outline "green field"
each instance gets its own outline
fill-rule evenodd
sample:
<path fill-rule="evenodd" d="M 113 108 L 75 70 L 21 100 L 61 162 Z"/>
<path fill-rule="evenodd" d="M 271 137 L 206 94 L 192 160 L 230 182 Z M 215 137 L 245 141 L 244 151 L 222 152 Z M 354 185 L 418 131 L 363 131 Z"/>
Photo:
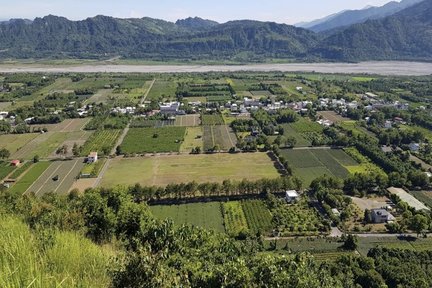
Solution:
<path fill-rule="evenodd" d="M 148 95 L 146 100 L 150 101 L 153 100 L 159 101 L 164 100 L 174 99 L 176 95 L 177 85 L 178 84 L 174 81 L 168 81 L 157 79 L 154 84 Z"/>
<path fill-rule="evenodd" d="M 325 175 L 338 177 L 339 178 L 345 178 L 349 175 L 349 171 L 344 166 L 354 167 L 359 164 L 342 150 L 332 149 L 306 149 L 304 150 L 281 150 L 281 154 L 287 159 L 290 165 L 294 169 L 294 174 L 302 179 L 304 187 L 309 186 L 312 181 L 318 177 Z"/>
<path fill-rule="evenodd" d="M 112 150 L 116 144 L 117 140 L 121 134 L 123 130 L 99 130 L 89 137 L 89 138 L 85 143 L 82 150 L 81 155 L 86 156 L 91 152 L 98 152 L 101 154 L 109 155 Z"/>
<path fill-rule="evenodd" d="M 0 149 L 4 148 L 8 150 L 11 154 L 12 155 L 38 136 L 40 134 L 34 133 L 28 133 L 26 134 L 14 134 L 0 135 Z"/>
<path fill-rule="evenodd" d="M 296 143 L 295 147 L 300 147 L 311 146 L 311 142 L 307 139 L 305 138 L 298 132 L 293 128 L 291 124 L 283 124 L 282 126 L 284 130 L 284 137 L 293 137 L 296 139 Z"/>
<path fill-rule="evenodd" d="M 198 203 L 178 205 L 164 206 L 151 206 L 150 209 L 154 216 L 160 219 L 164 219 L 169 218 L 173 220 L 176 225 L 189 224 L 208 229 L 212 229 L 221 232 L 225 232 L 223 221 L 220 204 L 219 202 L 213 202 L 209 203 Z"/>
<path fill-rule="evenodd" d="M 181 144 L 184 140 L 186 129 L 185 127 L 164 127 L 160 128 L 131 128 L 120 146 L 122 152 L 127 154 L 140 153 L 148 153 L 171 152 L 179 152 Z"/>
<path fill-rule="evenodd" d="M 178 155 L 156 156 L 141 158 L 111 159 L 107 172 L 106 172 L 102 180 L 102 186 L 107 187 L 111 187 L 117 185 L 132 185 L 139 183 L 145 186 L 154 185 L 161 186 L 165 186 L 171 183 L 183 183 L 193 181 L 200 183 L 209 182 L 222 182 L 227 179 L 236 180 L 246 179 L 255 180 L 266 178 L 272 179 L 281 177 L 268 155 L 264 153 L 234 154 L 219 153 L 217 154 L 185 155 Z"/>
<path fill-rule="evenodd" d="M 260 232 L 264 234 L 265 233 L 270 231 L 272 227 L 272 215 L 268 209 L 265 205 L 263 201 L 259 200 L 247 200 L 241 202 L 242 207 L 247 223 L 249 230 L 254 233 Z"/>
<path fill-rule="evenodd" d="M 31 165 L 32 167 L 33 162 L 27 161 L 14 171 L 9 177 L 11 179 L 16 179 L 18 178 L 28 170 Z"/>
<path fill-rule="evenodd" d="M 14 171 L 15 167 L 10 165 L 10 163 L 8 162 L 1 162 L 0 160 L 0 182 L 3 179 L 13 171 Z"/>
<path fill-rule="evenodd" d="M 44 172 L 52 163 L 50 162 L 38 162 L 31 167 L 16 184 L 13 185 L 10 190 L 12 193 L 16 193 L 21 194 L 25 192 Z"/>
<path fill-rule="evenodd" d="M 215 114 L 211 115 L 202 115 L 201 118 L 202 125 L 224 125 L 225 123 L 223 118 L 221 114 Z"/>
<path fill-rule="evenodd" d="M 320 133 L 323 131 L 323 127 L 317 123 L 305 118 L 301 117 L 300 117 L 298 121 L 289 124 L 297 133 L 301 133 L 314 132 Z"/>
<path fill-rule="evenodd" d="M 237 143 L 237 137 L 232 131 L 230 127 L 226 125 L 216 125 L 212 126 L 203 126 L 203 132 L 204 151 L 208 151 L 213 149 L 215 147 L 219 147 L 219 150 L 228 151 L 231 147 L 235 147 Z"/>
<path fill-rule="evenodd" d="M 230 202 L 222 203 L 222 209 L 225 226 L 226 232 L 230 235 L 235 237 L 242 233 L 248 233 L 248 226 L 245 215 L 242 208 L 241 202 L 235 201 Z"/>
<path fill-rule="evenodd" d="M 411 191 L 411 194 L 416 198 L 427 206 L 430 207 L 432 207 L 432 191 Z"/>
<path fill-rule="evenodd" d="M 185 153 L 190 153 L 194 148 L 199 147 L 200 147 L 201 151 L 203 151 L 203 142 L 202 138 L 203 134 L 203 130 L 201 126 L 197 126 L 199 127 L 187 127 L 183 143 L 182 143 L 180 148 L 180 152 Z"/>

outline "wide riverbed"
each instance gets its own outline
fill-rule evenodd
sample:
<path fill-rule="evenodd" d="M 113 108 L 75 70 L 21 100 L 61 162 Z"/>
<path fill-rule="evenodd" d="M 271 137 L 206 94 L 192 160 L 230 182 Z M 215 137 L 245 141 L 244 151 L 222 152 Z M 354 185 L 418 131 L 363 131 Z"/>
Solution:
<path fill-rule="evenodd" d="M 39 72 L 44 73 L 97 73 L 101 72 L 122 73 L 161 73 L 202 72 L 230 72 L 243 71 L 266 72 L 276 71 L 287 72 L 307 72 L 330 73 L 353 74 L 367 74 L 407 76 L 411 76 L 432 75 L 432 63 L 382 61 L 380 62 L 340 63 L 303 63 L 281 64 L 259 64 L 237 65 L 120 65 L 114 65 L 110 64 L 106 65 L 100 64 L 90 65 L 86 64 L 80 65 L 54 65 L 32 64 L 0 64 L 0 73 L 35 73 Z"/>

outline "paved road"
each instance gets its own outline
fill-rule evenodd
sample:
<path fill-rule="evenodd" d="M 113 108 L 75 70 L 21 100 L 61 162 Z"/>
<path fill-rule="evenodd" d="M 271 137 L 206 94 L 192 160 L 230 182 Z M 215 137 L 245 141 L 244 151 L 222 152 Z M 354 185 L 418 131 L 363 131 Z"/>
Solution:
<path fill-rule="evenodd" d="M 278 64 L 223 65 L 115 65 L 111 64 L 105 65 L 101 64 L 91 65 L 54 65 L 32 64 L 4 64 L 0 65 L 0 73 L 101 73 L 105 72 L 118 73 L 184 73 L 225 72 L 235 72 L 244 71 L 267 72 L 277 71 L 286 72 L 312 72 L 325 73 L 358 74 L 397 75 L 417 76 L 432 75 L 432 63 L 418 62 L 388 61 L 369 61 L 371 62 L 349 63 L 300 63 Z"/>

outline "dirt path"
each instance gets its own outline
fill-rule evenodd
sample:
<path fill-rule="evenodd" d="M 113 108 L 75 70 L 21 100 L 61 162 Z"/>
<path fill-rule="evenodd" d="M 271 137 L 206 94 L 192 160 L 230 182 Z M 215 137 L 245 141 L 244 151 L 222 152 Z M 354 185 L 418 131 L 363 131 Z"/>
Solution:
<path fill-rule="evenodd" d="M 157 79 L 153 79 L 153 80 L 150 85 L 148 89 L 144 95 L 141 99 L 140 104 L 143 104 L 151 90 L 156 80 Z"/>
<path fill-rule="evenodd" d="M 111 159 L 107 159 L 107 160 L 104 165 L 104 166 L 100 172 L 98 177 L 96 179 L 93 185 L 93 189 L 94 188 L 98 187 L 106 172 L 108 168 L 111 161 Z"/>

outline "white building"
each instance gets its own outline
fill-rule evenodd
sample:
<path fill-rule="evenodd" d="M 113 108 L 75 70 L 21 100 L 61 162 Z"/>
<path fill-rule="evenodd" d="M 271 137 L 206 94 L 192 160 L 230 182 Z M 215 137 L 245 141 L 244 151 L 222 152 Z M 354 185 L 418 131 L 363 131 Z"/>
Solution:
<path fill-rule="evenodd" d="M 288 190 L 287 192 L 286 190 L 286 194 L 285 198 L 288 204 L 289 203 L 293 203 L 297 201 L 299 197 L 299 193 L 298 195 L 297 191 L 293 190 Z"/>

